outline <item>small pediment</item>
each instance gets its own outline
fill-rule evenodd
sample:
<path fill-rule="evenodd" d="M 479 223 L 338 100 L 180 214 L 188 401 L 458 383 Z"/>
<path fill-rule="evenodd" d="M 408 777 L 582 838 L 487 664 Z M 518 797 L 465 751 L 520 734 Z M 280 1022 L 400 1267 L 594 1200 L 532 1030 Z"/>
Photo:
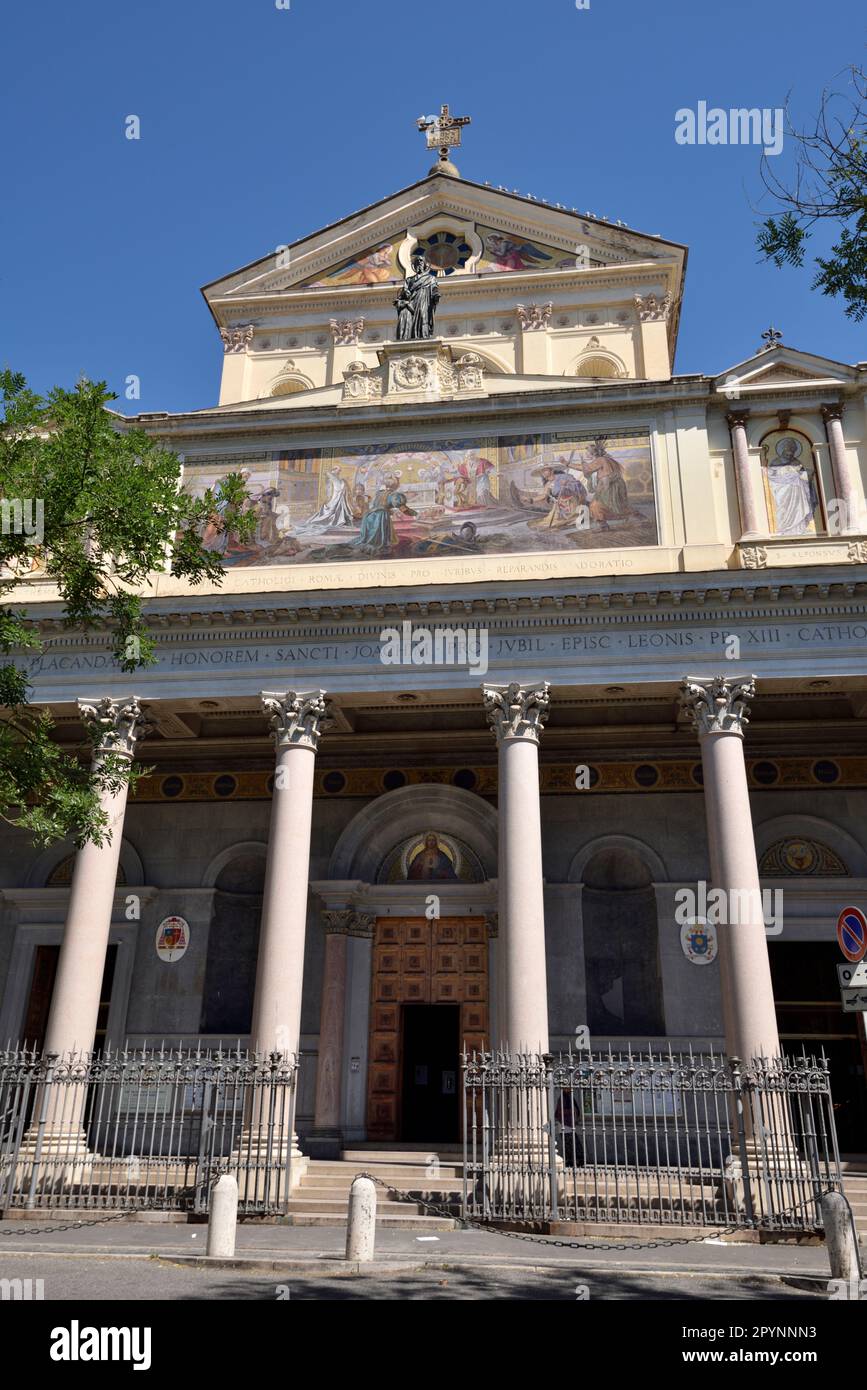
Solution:
<path fill-rule="evenodd" d="M 733 386 L 737 386 L 739 392 L 789 385 L 796 386 L 820 385 L 824 387 L 831 385 L 845 385 L 856 379 L 856 370 L 849 365 L 781 345 L 757 352 L 754 356 L 729 368 L 714 379 L 715 389 L 729 396 Z"/>

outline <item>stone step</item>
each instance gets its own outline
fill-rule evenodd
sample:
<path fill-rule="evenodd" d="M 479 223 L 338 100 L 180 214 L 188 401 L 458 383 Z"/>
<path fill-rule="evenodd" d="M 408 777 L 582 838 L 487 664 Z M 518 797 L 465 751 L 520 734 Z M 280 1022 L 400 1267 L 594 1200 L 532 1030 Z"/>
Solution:
<path fill-rule="evenodd" d="M 423 1149 L 405 1150 L 350 1149 L 341 1151 L 341 1162 L 380 1163 L 392 1166 L 414 1165 L 426 1166 L 426 1161 L 429 1157 L 438 1159 L 441 1164 L 460 1165 L 463 1160 L 462 1150 L 458 1149 Z"/>
<path fill-rule="evenodd" d="M 414 1214 L 387 1214 L 382 1216 L 377 1215 L 376 1226 L 380 1227 L 427 1232 L 455 1230 L 456 1222 L 449 1218 L 433 1217 Z M 293 1212 L 289 1213 L 285 1219 L 286 1224 L 298 1226 L 346 1227 L 346 1214 L 317 1211 L 313 1212 Z"/>
<path fill-rule="evenodd" d="M 417 1185 L 444 1179 L 462 1180 L 462 1171 L 459 1165 L 441 1165 L 435 1173 L 430 1173 L 426 1167 L 406 1165 L 389 1165 L 378 1163 L 354 1163 L 342 1164 L 338 1162 L 316 1161 L 308 1166 L 307 1172 L 323 1176 L 338 1177 L 351 1180 L 363 1172 L 369 1172 L 382 1179 L 392 1181 L 397 1185 L 401 1185 L 398 1180 Z"/>
<path fill-rule="evenodd" d="M 399 1183 L 388 1180 L 390 1184 L 399 1190 L 424 1195 L 430 1194 L 434 1201 L 438 1195 L 460 1195 L 464 1189 L 462 1183 L 455 1179 L 445 1179 L 435 1180 L 425 1179 Z M 296 1190 L 300 1192 L 315 1190 L 331 1196 L 344 1195 L 348 1198 L 353 1179 L 309 1174 L 301 1180 Z M 383 1188 L 379 1186 L 378 1191 L 384 1199 L 387 1194 Z"/>
<path fill-rule="evenodd" d="M 305 1212 L 342 1213 L 346 1216 L 348 1209 L 348 1201 L 331 1195 L 313 1192 L 299 1192 L 289 1199 L 287 1206 L 289 1211 L 301 1213 Z M 377 1215 L 421 1215 L 425 1214 L 417 1205 L 409 1202 L 385 1201 L 377 1199 Z"/>

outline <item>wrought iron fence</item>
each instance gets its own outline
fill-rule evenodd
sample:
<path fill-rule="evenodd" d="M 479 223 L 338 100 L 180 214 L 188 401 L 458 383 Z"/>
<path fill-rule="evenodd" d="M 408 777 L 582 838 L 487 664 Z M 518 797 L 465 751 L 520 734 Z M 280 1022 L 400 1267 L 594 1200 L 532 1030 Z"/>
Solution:
<path fill-rule="evenodd" d="M 284 1212 L 290 1188 L 297 1059 L 279 1053 L 263 1056 L 243 1050 L 141 1049 L 59 1057 L 25 1049 L 0 1050 L 0 1212 L 11 1208 L 170 1209 L 206 1212 L 211 1182 L 225 1171 L 238 1177 L 240 1212 L 268 1214 Z"/>
<path fill-rule="evenodd" d="M 842 1187 L 828 1068 L 825 1056 L 759 1060 L 748 1066 L 717 1054 L 627 1051 L 541 1055 L 498 1052 L 464 1054 L 464 1216 L 523 1223 L 569 1221 L 806 1231 L 820 1227 L 822 1193 Z"/>

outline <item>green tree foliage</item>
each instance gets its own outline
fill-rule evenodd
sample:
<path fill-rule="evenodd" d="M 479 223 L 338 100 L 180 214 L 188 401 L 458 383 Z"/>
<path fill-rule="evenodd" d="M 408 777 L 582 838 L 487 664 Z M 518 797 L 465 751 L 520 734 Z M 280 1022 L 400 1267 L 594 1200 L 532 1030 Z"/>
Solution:
<path fill-rule="evenodd" d="M 827 256 L 815 256 L 816 273 L 812 284 L 826 295 L 843 298 L 846 316 L 860 322 L 867 313 L 867 76 L 862 69 L 852 67 L 846 91 L 824 91 L 813 127 L 802 131 L 795 130 L 787 117 L 787 136 L 796 146 L 795 168 L 789 186 L 774 173 L 767 155 L 762 161 L 763 182 L 781 210 L 766 219 L 758 232 L 757 245 L 763 256 L 777 265 L 803 266 L 811 230 L 823 220 L 836 225 L 836 239 Z"/>
<path fill-rule="evenodd" d="M 108 756 L 97 769 L 57 743 L 49 713 L 29 703 L 28 663 L 43 650 L 36 627 L 26 610 L 25 576 L 34 575 L 56 590 L 63 623 L 73 630 L 106 629 L 111 633 L 112 655 L 119 669 L 129 673 L 154 663 L 154 641 L 148 629 L 140 591 L 152 573 L 168 571 L 192 584 L 223 581 L 221 556 L 202 547 L 201 535 L 208 522 L 247 540 L 257 524 L 240 473 L 222 480 L 219 500 L 211 490 L 197 499 L 180 490 L 181 460 L 140 429 L 130 427 L 108 407 L 115 398 L 104 384 L 82 380 L 72 391 L 57 387 L 44 399 L 28 389 L 23 375 L 0 370 L 0 665 L 0 818 L 26 829 L 40 845 L 71 835 L 78 842 L 103 840 L 107 823 L 98 803 L 101 793 L 135 777 L 122 757 Z"/>

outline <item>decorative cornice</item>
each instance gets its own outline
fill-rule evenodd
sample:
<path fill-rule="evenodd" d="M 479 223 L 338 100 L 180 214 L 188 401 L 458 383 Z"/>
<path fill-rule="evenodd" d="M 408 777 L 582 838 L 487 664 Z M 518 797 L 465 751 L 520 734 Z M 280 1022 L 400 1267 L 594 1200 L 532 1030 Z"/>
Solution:
<path fill-rule="evenodd" d="M 392 597 L 375 590 L 351 596 L 323 596 L 322 603 L 310 604 L 301 593 L 289 604 L 284 593 L 278 596 L 255 592 L 225 596 L 232 604 L 197 610 L 170 608 L 178 599 L 150 599 L 147 605 L 147 620 L 162 644 L 186 643 L 199 634 L 234 641 L 321 639 L 344 634 L 349 623 L 352 635 L 377 635 L 385 618 L 411 617 L 468 620 L 484 616 L 517 631 L 571 624 L 590 627 L 599 617 L 633 626 L 658 623 L 666 613 L 677 623 L 711 622 L 716 605 L 724 605 L 726 622 L 781 618 L 780 608 L 791 608 L 791 619 L 863 618 L 867 578 L 835 564 L 754 573 L 744 569 L 681 576 L 658 575 L 659 583 L 622 575 L 613 583 L 604 576 L 578 579 L 571 590 L 542 580 L 527 581 L 522 592 L 513 584 L 510 594 L 476 595 L 477 585 L 468 585 L 466 594 L 442 592 L 436 599 Z M 109 651 L 114 643 L 110 633 L 88 633 L 86 642 L 67 628 L 60 614 L 35 619 L 33 625 L 47 644 L 47 652 Z M 847 550 L 862 543 L 850 541 Z M 279 585 L 279 569 L 273 580 Z"/>
<path fill-rule="evenodd" d="M 261 699 L 265 711 L 269 714 L 276 748 L 303 747 L 316 752 L 324 723 L 327 717 L 327 709 L 324 689 L 307 692 L 262 692 Z"/>
<path fill-rule="evenodd" d="M 755 697 L 756 677 L 751 675 L 740 677 L 685 678 L 680 687 L 680 703 L 683 710 L 691 720 L 700 738 L 709 734 L 732 733 L 743 737 L 743 726 L 748 723 L 749 702 Z"/>
<path fill-rule="evenodd" d="M 487 299 L 505 298 L 514 301 L 515 293 L 535 289 L 555 294 L 555 302 L 564 302 L 579 295 L 582 303 L 591 308 L 595 300 L 588 300 L 588 293 L 599 294 L 600 307 L 608 291 L 622 292 L 624 306 L 635 300 L 635 285 L 657 285 L 662 281 L 676 282 L 677 264 L 673 261 L 626 261 L 587 268 L 475 274 L 466 277 L 449 276 L 449 304 L 465 299 L 477 302 L 481 284 Z M 321 322 L 326 324 L 331 313 L 344 313 L 363 306 L 367 316 L 390 304 L 399 281 L 395 279 L 375 285 L 313 290 L 308 286 L 270 292 L 253 292 L 242 297 L 220 296 L 210 301 L 210 307 L 218 320 L 241 313 L 245 316 L 296 316 L 302 311 L 322 314 Z M 574 242 L 564 253 L 574 252 Z"/>
<path fill-rule="evenodd" d="M 550 686 L 547 681 L 540 686 L 525 686 L 515 682 L 499 686 L 487 686 L 482 689 L 485 713 L 498 745 L 507 740 L 524 739 L 539 744 L 542 728 L 548 716 L 550 700 L 549 692 Z"/>

